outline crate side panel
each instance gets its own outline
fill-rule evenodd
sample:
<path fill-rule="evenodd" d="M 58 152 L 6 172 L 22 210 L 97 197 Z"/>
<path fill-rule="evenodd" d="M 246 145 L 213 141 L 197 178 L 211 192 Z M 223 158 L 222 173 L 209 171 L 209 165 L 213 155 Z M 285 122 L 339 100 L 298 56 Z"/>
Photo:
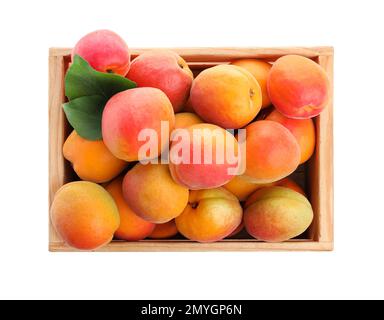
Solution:
<path fill-rule="evenodd" d="M 319 56 L 318 61 L 321 66 L 326 70 L 330 80 L 331 93 L 329 103 L 325 109 L 317 118 L 315 122 L 317 135 L 316 152 L 314 157 L 310 163 L 309 178 L 310 194 L 311 201 L 315 214 L 315 218 L 311 230 L 311 238 L 317 241 L 326 242 L 333 242 L 333 55 Z"/>
<path fill-rule="evenodd" d="M 201 48 L 197 47 L 187 48 L 162 48 L 174 51 L 183 56 L 183 58 L 189 62 L 210 62 L 214 61 L 218 62 L 223 61 L 229 61 L 242 58 L 253 58 L 266 59 L 273 61 L 284 55 L 291 54 L 301 55 L 309 58 L 314 59 L 321 55 L 327 56 L 332 54 L 332 48 L 326 47 L 314 47 L 310 48 L 302 47 L 285 47 L 267 48 L 253 47 L 243 48 L 239 47 L 227 48 L 209 48 L 205 47 Z M 71 54 L 71 48 L 51 48 L 50 53 L 51 56 L 67 56 Z M 130 48 L 132 58 L 133 58 L 142 53 L 150 50 L 163 49 L 161 48 Z"/>
<path fill-rule="evenodd" d="M 65 161 L 62 152 L 62 147 L 66 134 L 66 122 L 64 114 L 62 110 L 62 104 L 64 100 L 64 61 L 63 57 L 57 56 L 50 56 L 49 59 L 49 207 L 51 204 L 56 191 L 67 181 L 67 170 Z M 50 242 L 54 242 L 59 240 L 57 235 L 50 222 L 49 223 L 50 230 L 49 231 Z"/>
<path fill-rule="evenodd" d="M 226 241 L 211 243 L 200 243 L 185 241 L 151 241 L 129 242 L 113 242 L 108 245 L 95 251 L 106 252 L 213 252 L 228 251 L 232 252 L 241 251 L 248 251 L 252 252 L 257 251 L 323 251 L 332 250 L 332 243 L 298 240 L 279 243 L 274 243 L 258 242 L 253 240 L 245 241 L 228 240 Z M 78 250 L 69 247 L 63 244 L 55 243 L 50 245 L 50 250 L 54 252 L 78 252 Z"/>

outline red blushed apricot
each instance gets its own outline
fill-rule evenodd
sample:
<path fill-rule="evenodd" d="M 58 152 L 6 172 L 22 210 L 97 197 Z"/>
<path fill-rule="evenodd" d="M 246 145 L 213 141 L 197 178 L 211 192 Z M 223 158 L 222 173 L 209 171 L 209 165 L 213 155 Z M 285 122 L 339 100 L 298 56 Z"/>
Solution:
<path fill-rule="evenodd" d="M 139 217 L 128 205 L 124 199 L 122 191 L 122 185 L 123 177 L 119 177 L 110 183 L 106 188 L 106 189 L 110 194 L 113 198 L 118 208 L 119 213 L 120 217 L 120 225 L 114 234 L 116 238 L 128 241 L 136 241 L 141 240 L 145 238 L 152 233 L 156 225 Z"/>
<path fill-rule="evenodd" d="M 221 240 L 228 236 L 241 224 L 242 218 L 242 208 L 237 198 L 229 192 L 223 188 L 216 188 L 216 189 L 193 191 L 190 192 L 188 205 L 180 216 L 176 218 L 176 224 L 180 233 L 190 240 L 201 242 L 213 242 Z"/>
<path fill-rule="evenodd" d="M 187 204 L 189 193 L 188 189 L 178 184 L 173 180 L 169 171 L 168 165 L 160 164 L 145 164 L 138 163 L 125 175 L 123 183 L 123 191 L 124 199 L 133 211 L 142 218 L 153 223 L 159 224 L 168 222 L 181 214 Z"/>
<path fill-rule="evenodd" d="M 172 220 L 168 222 L 163 224 L 156 224 L 155 228 L 151 234 L 150 233 L 149 238 L 154 239 L 165 239 L 173 237 L 178 234 L 178 231 L 176 225 L 175 220 Z"/>
<path fill-rule="evenodd" d="M 110 242 L 120 223 L 119 214 L 117 207 L 113 199 L 105 189 L 96 183 L 85 181 L 76 181 L 64 185 L 57 191 L 51 206 L 50 213 L 52 223 L 55 229 L 60 236 L 68 245 L 81 250 L 94 250 Z"/>
<path fill-rule="evenodd" d="M 262 95 L 260 87 L 256 79 L 245 69 L 234 65 L 219 65 L 204 70 L 197 76 L 192 85 L 190 96 L 190 102 L 194 110 L 201 118 L 207 122 L 215 124 L 227 129 L 233 129 L 240 128 L 252 121 L 260 110 L 262 103 Z"/>
<path fill-rule="evenodd" d="M 244 214 L 244 222 L 247 232 L 252 236 L 257 239 L 270 242 L 281 242 L 296 237 L 305 231 L 311 223 L 313 218 L 313 213 L 311 205 L 307 199 L 303 195 L 288 188 L 280 187 L 268 187 L 256 191 L 253 198 L 253 202 L 246 207 Z"/>
<path fill-rule="evenodd" d="M 72 51 L 72 62 L 75 55 L 79 55 L 91 65 L 96 70 L 102 72 L 110 72 L 125 76 L 130 68 L 130 53 L 127 45 L 121 37 L 112 31 L 106 30 L 97 30 L 86 35 L 78 41 Z"/>
<path fill-rule="evenodd" d="M 265 119 L 277 122 L 281 124 L 289 130 L 293 134 L 297 141 L 300 147 L 301 155 L 300 164 L 306 162 L 312 155 L 314 151 L 315 147 L 315 143 L 316 137 L 314 124 L 312 119 L 290 119 L 283 115 L 278 111 L 274 109 Z"/>
<path fill-rule="evenodd" d="M 139 87 L 152 87 L 160 89 L 167 95 L 171 102 L 175 112 L 179 112 L 183 107 L 188 99 L 193 79 L 193 75 L 184 59 L 174 52 L 167 50 L 153 50 L 140 55 L 133 60 L 127 78 L 128 78 L 136 82 Z"/>
<path fill-rule="evenodd" d="M 244 68 L 252 74 L 258 82 L 260 86 L 262 94 L 262 108 L 268 107 L 271 103 L 268 95 L 267 88 L 267 81 L 270 70 L 272 66 L 271 64 L 265 61 L 256 59 L 242 59 L 231 62 L 231 64 Z"/>
<path fill-rule="evenodd" d="M 267 120 L 261 120 L 250 124 L 246 128 L 246 168 L 244 177 L 252 182 L 262 184 L 274 182 L 279 180 L 291 174 L 298 166 L 300 159 L 300 148 L 295 138 L 290 131 L 280 124 L 276 122 Z"/>
<path fill-rule="evenodd" d="M 156 135 L 156 139 L 151 145 L 154 154 L 151 157 L 157 158 L 168 144 L 168 136 L 164 138 L 161 133 L 161 121 L 168 123 L 170 132 L 173 130 L 175 119 L 171 103 L 167 97 L 161 90 L 154 88 L 134 88 L 116 94 L 108 101 L 104 109 L 102 117 L 102 132 L 103 140 L 105 144 L 115 157 L 127 161 L 138 161 L 140 156 L 139 152 L 141 147 L 149 142 L 145 141 L 139 139 L 139 134 L 143 133 L 142 129 L 151 129 Z"/>
<path fill-rule="evenodd" d="M 173 142 L 170 151 L 170 171 L 173 178 L 177 183 L 192 190 L 209 189 L 216 188 L 225 184 L 235 176 L 239 160 L 238 157 L 238 146 L 235 137 L 227 131 L 217 126 L 210 124 L 198 124 L 188 127 L 185 131 L 188 139 L 182 138 Z M 233 156 L 233 160 L 227 157 L 228 154 Z"/>
<path fill-rule="evenodd" d="M 287 55 L 278 59 L 273 65 L 269 74 L 267 85 L 269 96 L 273 104 L 281 113 L 290 118 L 299 119 L 307 119 L 317 116 L 326 106 L 329 100 L 330 84 L 328 77 L 324 69 L 319 65 L 313 61 L 305 57 L 296 55 Z"/>

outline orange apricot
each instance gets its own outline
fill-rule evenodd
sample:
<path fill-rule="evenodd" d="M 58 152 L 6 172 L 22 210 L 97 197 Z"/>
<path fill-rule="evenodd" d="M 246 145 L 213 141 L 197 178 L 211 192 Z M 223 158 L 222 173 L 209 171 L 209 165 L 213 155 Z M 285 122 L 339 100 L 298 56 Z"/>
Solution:
<path fill-rule="evenodd" d="M 51 206 L 50 213 L 52 223 L 56 231 L 67 244 L 72 247 L 83 250 L 93 250 L 105 245 L 111 241 L 115 232 L 119 226 L 120 222 L 119 213 L 116 205 L 113 199 L 105 189 L 96 183 L 85 181 L 77 181 L 63 185 L 56 193 Z"/>
<path fill-rule="evenodd" d="M 300 164 L 306 162 L 312 155 L 314 151 L 316 138 L 314 124 L 312 119 L 292 119 L 286 117 L 276 110 L 274 110 L 266 117 L 266 121 L 267 120 L 275 121 L 281 124 L 285 127 L 293 134 L 297 141 L 300 147 L 301 155 Z"/>
<path fill-rule="evenodd" d="M 138 216 L 129 206 L 126 202 L 123 196 L 122 189 L 122 185 L 123 177 L 119 177 L 111 182 L 106 188 L 106 189 L 110 194 L 113 198 L 118 208 L 119 213 L 120 217 L 120 225 L 114 234 L 116 238 L 128 241 L 136 241 L 141 240 L 145 238 L 152 233 L 156 225 L 147 221 Z"/>
<path fill-rule="evenodd" d="M 270 70 L 272 66 L 271 64 L 265 61 L 257 59 L 240 59 L 235 61 L 230 64 L 244 68 L 252 74 L 258 82 L 260 86 L 262 94 L 262 108 L 268 107 L 271 103 L 268 95 L 267 86 L 267 81 Z"/>
<path fill-rule="evenodd" d="M 122 172 L 127 165 L 127 162 L 117 158 L 111 153 L 105 145 L 102 140 L 94 141 L 87 140 L 81 137 L 73 130 L 71 134 L 68 137 L 63 146 L 63 154 L 64 158 L 70 161 L 76 174 L 83 180 L 99 183 L 103 183 L 109 181 Z"/>

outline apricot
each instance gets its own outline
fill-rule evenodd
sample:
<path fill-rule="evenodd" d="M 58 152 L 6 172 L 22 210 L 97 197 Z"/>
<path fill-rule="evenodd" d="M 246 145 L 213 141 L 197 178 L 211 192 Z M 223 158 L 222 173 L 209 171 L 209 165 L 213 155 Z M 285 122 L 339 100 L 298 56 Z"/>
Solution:
<path fill-rule="evenodd" d="M 171 102 L 175 112 L 178 112 L 182 109 L 188 98 L 193 79 L 193 75 L 185 60 L 176 53 L 168 50 L 155 50 L 143 53 L 133 60 L 127 77 L 131 80 L 135 81 L 139 87 L 153 87 L 162 90 L 168 97 Z"/>
<path fill-rule="evenodd" d="M 52 224 L 59 235 L 68 245 L 81 250 L 91 250 L 96 249 L 108 243 L 112 240 L 114 232 L 118 229 L 120 221 L 118 209 L 113 199 L 105 189 L 96 183 L 85 181 L 77 181 L 63 185 L 56 193 L 51 206 L 50 213 Z"/>
<path fill-rule="evenodd" d="M 70 161 L 76 174 L 83 180 L 99 183 L 103 183 L 111 180 L 124 170 L 127 164 L 126 162 L 115 157 L 108 149 L 105 145 L 102 140 L 94 141 L 87 140 L 81 137 L 73 130 L 66 140 L 63 146 L 63 154 L 64 158 Z"/>
<path fill-rule="evenodd" d="M 170 238 L 178 234 L 178 231 L 176 225 L 175 220 L 172 220 L 168 222 L 163 224 L 157 224 L 155 225 L 155 229 L 153 231 L 149 236 L 149 238 L 154 239 L 165 239 Z"/>
<path fill-rule="evenodd" d="M 123 182 L 123 195 L 128 205 L 134 212 L 142 218 L 150 222 L 158 224 L 165 223 L 180 215 L 188 203 L 188 198 L 189 194 L 188 189 L 174 182 L 169 171 L 168 165 L 160 164 L 145 164 L 137 163 L 125 176 Z"/>
<path fill-rule="evenodd" d="M 304 196 L 306 196 L 306 194 L 305 192 L 296 182 L 289 178 L 284 178 L 276 183 L 276 186 L 279 186 L 288 188 L 301 194 Z"/>
<path fill-rule="evenodd" d="M 303 189 L 295 182 L 292 179 L 288 178 L 284 178 L 284 179 L 268 184 L 264 185 L 260 185 L 260 187 L 256 190 L 267 187 L 278 186 L 288 188 L 301 194 L 306 197 L 306 195 Z M 244 208 L 246 208 L 256 200 L 254 199 L 258 197 L 258 192 L 253 192 L 252 194 L 248 196 L 244 204 Z"/>
<path fill-rule="evenodd" d="M 194 110 L 201 118 L 207 122 L 215 124 L 227 129 L 233 129 L 240 128 L 252 121 L 260 110 L 262 103 L 262 93 L 259 85 L 257 81 L 248 71 L 243 68 L 232 65 L 219 65 L 204 70 L 197 76 L 192 85 L 190 96 L 190 102 Z"/>
<path fill-rule="evenodd" d="M 186 128 L 193 125 L 203 123 L 203 120 L 198 116 L 194 113 L 188 112 L 184 112 L 180 113 L 177 113 L 175 116 L 175 129 L 184 128 Z"/>
<path fill-rule="evenodd" d="M 213 242 L 221 240 L 228 236 L 241 224 L 242 218 L 242 208 L 237 198 L 228 191 L 223 188 L 216 188 L 207 190 L 191 191 L 189 197 L 189 203 L 181 215 L 176 218 L 176 222 L 177 228 L 182 235 L 191 240 L 201 242 Z"/>
<path fill-rule="evenodd" d="M 250 181 L 245 177 L 238 175 L 228 182 L 227 184 L 223 185 L 224 188 L 229 191 L 236 196 L 239 200 L 240 201 L 245 201 L 249 195 L 253 193 L 256 190 L 263 187 L 268 186 L 270 185 L 268 184 L 260 184 L 254 183 Z"/>
<path fill-rule="evenodd" d="M 121 37 L 115 33 L 109 30 L 97 30 L 86 35 L 79 40 L 72 51 L 72 62 L 75 55 L 79 55 L 91 65 L 96 70 L 102 72 L 115 73 L 124 76 L 126 75 L 130 67 L 130 53 L 127 45 Z"/>
<path fill-rule="evenodd" d="M 122 185 L 123 177 L 119 177 L 110 183 L 106 188 L 106 189 L 110 194 L 113 198 L 117 206 L 119 212 L 120 218 L 120 226 L 115 232 L 114 236 L 118 239 L 129 241 L 136 241 L 141 240 L 145 238 L 152 233 L 156 225 L 139 217 L 128 205 L 125 200 L 123 196 L 122 189 Z"/>
<path fill-rule="evenodd" d="M 227 131 L 213 124 L 198 124 L 189 127 L 182 131 L 186 133 L 186 137 L 181 136 L 181 139 L 172 142 L 170 150 L 170 171 L 173 178 L 177 183 L 187 188 L 194 190 L 215 188 L 223 185 L 232 179 L 236 174 L 236 169 L 239 163 L 237 142 L 234 136 Z M 234 156 L 229 159 L 228 154 Z"/>
<path fill-rule="evenodd" d="M 317 63 L 305 57 L 297 55 L 287 55 L 278 59 L 273 65 L 269 74 L 267 85 L 269 96 L 274 106 L 284 115 L 290 118 L 299 119 L 307 119 L 317 116 L 326 106 L 328 102 L 330 94 L 330 83 L 327 75 L 324 69 Z"/>
<path fill-rule="evenodd" d="M 281 124 L 285 127 L 293 134 L 297 141 L 300 147 L 301 155 L 300 164 L 306 162 L 312 155 L 314 151 L 315 147 L 315 140 L 316 140 L 314 123 L 313 123 L 312 119 L 294 119 L 288 118 L 280 113 L 278 110 L 274 110 L 266 117 L 266 121 L 267 120 L 275 121 Z"/>
<path fill-rule="evenodd" d="M 262 108 L 268 107 L 271 103 L 268 95 L 267 86 L 267 81 L 270 70 L 272 66 L 271 64 L 265 61 L 256 59 L 242 59 L 231 62 L 231 64 L 244 68 L 252 74 L 258 82 L 260 86 L 262 94 Z"/>
<path fill-rule="evenodd" d="M 246 207 L 244 214 L 244 222 L 247 232 L 252 236 L 257 239 L 270 242 L 279 242 L 288 240 L 297 236 L 304 232 L 309 226 L 313 219 L 313 213 L 311 205 L 307 199 L 303 195 L 288 188 L 280 187 L 267 187 L 256 191 L 253 198 L 253 202 Z"/>
<path fill-rule="evenodd" d="M 268 120 L 261 120 L 250 124 L 246 128 L 246 168 L 244 176 L 250 181 L 261 184 L 269 183 L 277 181 L 291 174 L 298 166 L 300 159 L 300 148 L 295 138 L 290 131 L 280 124 L 276 122 Z"/>
<path fill-rule="evenodd" d="M 132 161 L 143 160 L 140 158 L 156 158 L 168 145 L 169 133 L 162 135 L 162 121 L 169 126 L 169 131 L 173 130 L 175 120 L 172 106 L 168 98 L 161 90 L 154 88 L 134 88 L 116 94 L 108 101 L 104 109 L 102 117 L 102 134 L 104 143 L 116 158 L 128 161 Z M 141 140 L 139 135 L 144 133 L 143 129 L 149 130 L 155 134 L 155 140 L 146 142 L 146 136 L 143 136 Z M 146 154 L 140 155 L 139 150 L 149 143 L 150 155 Z"/>

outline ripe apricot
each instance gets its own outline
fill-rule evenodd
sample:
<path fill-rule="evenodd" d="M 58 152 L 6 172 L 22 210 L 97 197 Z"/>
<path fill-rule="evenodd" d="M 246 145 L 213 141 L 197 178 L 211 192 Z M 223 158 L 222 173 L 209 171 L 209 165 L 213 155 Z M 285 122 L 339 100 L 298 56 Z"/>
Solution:
<path fill-rule="evenodd" d="M 119 213 L 120 217 L 120 225 L 114 234 L 116 238 L 128 241 L 136 241 L 141 240 L 145 238 L 152 233 L 156 225 L 147 221 L 138 216 L 129 206 L 126 202 L 123 196 L 122 189 L 122 185 L 123 177 L 119 177 L 107 185 L 106 189 L 110 194 L 113 198 L 118 208 Z"/>
<path fill-rule="evenodd" d="M 94 141 L 87 140 L 81 137 L 73 130 L 71 134 L 68 137 L 63 146 L 63 156 L 72 163 L 73 168 L 77 175 L 83 180 L 99 183 L 103 183 L 111 180 L 123 171 L 127 164 L 127 162 L 117 158 L 109 151 L 102 140 Z"/>
<path fill-rule="evenodd" d="M 262 95 L 260 87 L 256 79 L 245 69 L 234 65 L 219 65 L 204 70 L 197 76 L 192 85 L 190 97 L 190 102 L 194 110 L 201 118 L 207 122 L 212 123 L 227 129 L 234 129 L 243 127 L 253 120 L 260 110 L 262 103 Z"/>
<path fill-rule="evenodd" d="M 316 116 L 325 108 L 328 103 L 330 94 L 330 83 L 327 75 L 324 69 L 317 63 L 305 57 L 297 55 L 287 55 L 278 59 L 273 65 L 269 74 L 267 85 L 269 96 L 274 106 L 284 115 L 290 118 L 297 119 L 308 119 Z"/>
<path fill-rule="evenodd" d="M 244 221 L 247 232 L 257 239 L 270 242 L 281 242 L 296 237 L 305 231 L 311 223 L 313 218 L 313 213 L 311 205 L 307 199 L 303 195 L 288 188 L 280 187 L 268 187 L 257 190 L 253 195 L 253 200 L 246 208 L 244 214 Z"/>
<path fill-rule="evenodd" d="M 85 181 L 77 181 L 63 185 L 57 192 L 52 203 L 50 213 L 52 223 L 57 232 L 68 245 L 81 250 L 91 250 L 96 249 L 108 243 L 112 240 L 114 233 L 119 226 L 120 222 L 118 209 L 113 199 L 105 189 L 96 183 Z"/>

